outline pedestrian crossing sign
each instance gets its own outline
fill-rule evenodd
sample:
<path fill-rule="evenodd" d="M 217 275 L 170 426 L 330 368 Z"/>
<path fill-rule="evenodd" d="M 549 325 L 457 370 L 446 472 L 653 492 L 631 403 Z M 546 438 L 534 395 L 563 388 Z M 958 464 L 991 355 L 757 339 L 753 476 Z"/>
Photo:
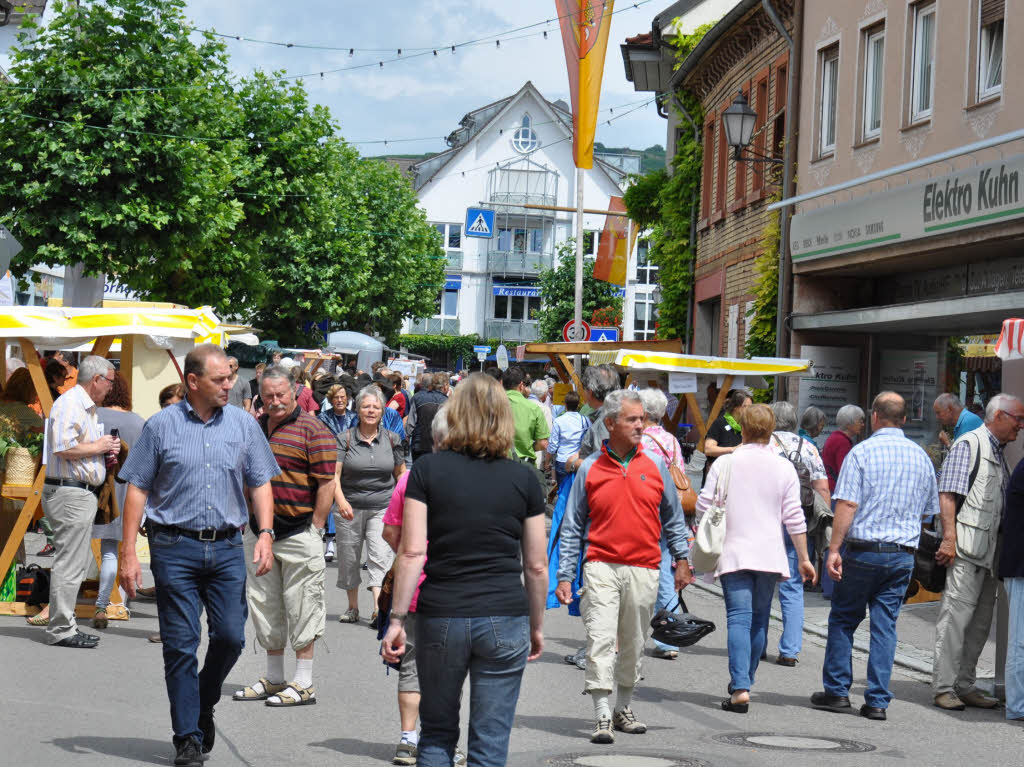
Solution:
<path fill-rule="evenodd" d="M 494 237 L 495 223 L 495 210 L 480 208 L 467 208 L 465 224 L 465 232 L 467 237 L 484 238 L 490 239 Z"/>

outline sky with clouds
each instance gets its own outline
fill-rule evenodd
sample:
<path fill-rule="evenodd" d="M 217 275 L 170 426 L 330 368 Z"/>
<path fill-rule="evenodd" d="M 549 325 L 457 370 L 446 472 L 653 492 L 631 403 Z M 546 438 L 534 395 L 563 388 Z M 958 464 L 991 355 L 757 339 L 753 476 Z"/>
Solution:
<path fill-rule="evenodd" d="M 343 48 L 344 52 L 307 50 L 227 40 L 232 66 L 240 75 L 258 69 L 300 74 L 371 64 L 365 68 L 305 78 L 311 100 L 328 106 L 341 127 L 341 135 L 353 142 L 388 139 L 421 139 L 387 145 L 359 143 L 363 155 L 444 151 L 443 137 L 455 129 L 464 113 L 516 92 L 529 79 L 548 100 L 569 99 L 564 53 L 557 20 L 499 38 L 501 45 L 495 46 L 493 35 L 557 17 L 554 0 L 518 0 L 512 3 L 483 0 L 289 0 L 188 0 L 187 13 L 197 26 L 244 37 Z M 604 120 L 637 107 L 654 94 L 636 92 L 626 78 L 619 46 L 626 37 L 650 30 L 653 16 L 671 3 L 667 0 L 649 0 L 634 6 L 621 0 L 613 16 L 601 98 L 601 109 L 623 106 L 601 116 Z M 597 129 L 597 140 L 608 146 L 627 146 L 638 149 L 665 142 L 665 125 L 652 103 Z M 486 44 L 449 51 L 452 44 L 487 37 Z M 439 54 L 409 59 L 412 49 L 436 47 Z M 378 52 L 348 54 L 347 48 L 382 49 Z"/>

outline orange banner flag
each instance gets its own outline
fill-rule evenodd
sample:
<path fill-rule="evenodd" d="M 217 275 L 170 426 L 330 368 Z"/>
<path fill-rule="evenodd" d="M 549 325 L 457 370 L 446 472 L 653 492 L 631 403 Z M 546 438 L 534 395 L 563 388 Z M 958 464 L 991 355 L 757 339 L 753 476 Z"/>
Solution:
<path fill-rule="evenodd" d="M 614 0 L 554 0 L 559 17 L 568 70 L 573 118 L 573 154 L 576 168 L 593 168 L 593 149 L 604 64 L 610 31 Z"/>
<path fill-rule="evenodd" d="M 622 197 L 611 196 L 609 200 L 608 210 L 622 212 L 623 216 L 607 216 L 604 228 L 601 236 L 593 273 L 594 278 L 620 286 L 625 286 L 628 257 L 632 244 L 629 221 L 625 214 L 626 210 Z"/>

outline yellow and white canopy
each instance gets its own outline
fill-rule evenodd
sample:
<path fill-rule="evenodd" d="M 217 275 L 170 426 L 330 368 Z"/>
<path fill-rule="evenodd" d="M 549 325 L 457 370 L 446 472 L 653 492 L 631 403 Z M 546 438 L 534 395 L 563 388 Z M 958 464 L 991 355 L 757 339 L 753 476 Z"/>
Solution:
<path fill-rule="evenodd" d="M 28 338 L 41 348 L 73 347 L 101 336 L 146 335 L 159 346 L 171 345 L 160 340 L 181 339 L 195 340 L 210 336 L 218 331 L 220 323 L 210 306 L 197 309 L 171 308 L 74 308 L 52 307 L 0 307 L 0 339 Z"/>
<path fill-rule="evenodd" d="M 812 361 L 786 358 L 757 358 L 743 359 L 680 354 L 667 352 L 622 349 L 615 351 L 592 351 L 589 356 L 590 365 L 611 363 L 623 368 L 633 370 L 647 370 L 674 373 L 686 373 L 710 375 L 759 376 L 796 375 L 806 373 L 812 367 Z"/>

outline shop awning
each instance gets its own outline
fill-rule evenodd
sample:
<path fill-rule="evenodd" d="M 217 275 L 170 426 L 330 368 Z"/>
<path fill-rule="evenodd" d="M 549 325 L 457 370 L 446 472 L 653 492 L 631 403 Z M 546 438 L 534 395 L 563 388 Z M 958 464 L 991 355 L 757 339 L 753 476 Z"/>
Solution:
<path fill-rule="evenodd" d="M 760 376 L 793 375 L 808 372 L 813 364 L 811 360 L 780 358 L 757 358 L 743 359 L 677 354 L 661 352 L 623 349 L 616 351 L 591 351 L 589 361 L 591 365 L 610 363 L 626 368 L 678 373 L 688 373 L 710 375 Z"/>
<path fill-rule="evenodd" d="M 1024 319 L 1011 318 L 1003 320 L 1001 333 L 996 346 L 996 355 L 1002 360 L 1024 359 Z"/>

